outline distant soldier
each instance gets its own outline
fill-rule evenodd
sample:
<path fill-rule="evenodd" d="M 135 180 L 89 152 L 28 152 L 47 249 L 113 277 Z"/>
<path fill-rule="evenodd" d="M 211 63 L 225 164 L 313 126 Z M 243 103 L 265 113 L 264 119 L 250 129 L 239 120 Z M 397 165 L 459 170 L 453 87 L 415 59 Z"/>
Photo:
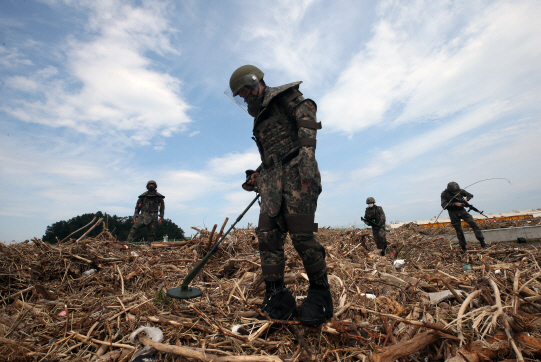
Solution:
<path fill-rule="evenodd" d="M 372 231 L 374 240 L 377 246 L 381 251 L 381 255 L 384 256 L 386 252 L 388 243 L 387 244 L 385 227 L 386 219 L 385 214 L 381 206 L 376 206 L 374 197 L 368 197 L 365 204 L 369 204 L 365 211 L 365 217 L 364 215 L 365 222 L 368 225 L 372 226 Z"/>
<path fill-rule="evenodd" d="M 157 184 L 154 180 L 149 180 L 146 187 L 148 191 L 140 195 L 136 204 L 133 220 L 134 224 L 131 229 L 128 238 L 127 242 L 133 242 L 137 230 L 146 225 L 148 228 L 148 240 L 153 242 L 154 238 L 156 225 L 162 223 L 164 214 L 164 200 L 165 196 L 157 192 Z M 158 211 L 159 213 L 159 221 L 158 218 Z"/>
<path fill-rule="evenodd" d="M 262 273 L 267 288 L 261 310 L 273 319 L 287 320 L 297 313 L 296 300 L 285 285 L 284 278 L 285 263 L 284 244 L 288 231 L 295 248 L 302 260 L 309 282 L 308 294 L 300 309 L 300 320 L 305 324 L 316 326 L 333 317 L 333 305 L 325 260 L 326 252 L 313 233 L 319 230 L 314 221 L 318 197 L 322 190 L 320 174 L 315 156 L 316 134 L 321 125 L 316 118 L 316 105 L 314 101 L 303 96 L 299 89 L 300 82 L 291 83 L 276 87 L 270 87 L 265 84 L 263 72 L 255 66 L 246 65 L 237 69 L 230 78 L 230 89 L 227 93 L 233 101 L 253 117 L 253 137 L 258 147 L 262 161 L 256 171 L 248 170 L 246 183 L 242 186 L 246 190 L 252 190 L 257 186 L 261 196 L 261 207 L 258 226 L 255 230 L 258 238 Z"/>
<path fill-rule="evenodd" d="M 488 247 L 484 240 L 484 237 L 479 227 L 472 216 L 464 209 L 464 204 L 459 201 L 464 197 L 466 202 L 473 198 L 472 194 L 460 188 L 457 182 L 449 182 L 446 189 L 441 194 L 441 205 L 443 209 L 447 209 L 449 214 L 450 219 L 452 226 L 456 229 L 457 237 L 463 253 L 467 250 L 466 245 L 467 245 L 461 223 L 461 219 L 467 222 L 473 230 L 476 237 L 479 241 L 482 248 L 486 248 Z"/>

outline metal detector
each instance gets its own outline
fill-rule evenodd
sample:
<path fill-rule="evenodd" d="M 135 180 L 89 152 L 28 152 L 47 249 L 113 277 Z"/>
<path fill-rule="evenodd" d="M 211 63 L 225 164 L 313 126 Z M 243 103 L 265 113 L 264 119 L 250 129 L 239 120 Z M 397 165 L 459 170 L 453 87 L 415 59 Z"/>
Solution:
<path fill-rule="evenodd" d="M 188 286 L 190 283 L 197 275 L 215 252 L 223 240 L 233 228 L 242 218 L 255 202 L 256 202 L 260 195 L 258 194 L 251 202 L 248 206 L 239 216 L 236 220 L 229 228 L 227 231 L 201 260 L 187 275 L 183 281 L 180 287 L 176 287 L 168 290 L 167 295 L 172 298 L 181 299 L 189 299 L 198 297 L 203 293 L 200 289 L 193 287 Z"/>

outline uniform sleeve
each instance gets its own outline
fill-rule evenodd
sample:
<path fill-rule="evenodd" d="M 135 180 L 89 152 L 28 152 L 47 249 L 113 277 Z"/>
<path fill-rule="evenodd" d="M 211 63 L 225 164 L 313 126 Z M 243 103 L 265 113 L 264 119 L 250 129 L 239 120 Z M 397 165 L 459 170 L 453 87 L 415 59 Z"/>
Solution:
<path fill-rule="evenodd" d="M 470 193 L 464 190 L 461 190 L 461 194 L 469 200 L 471 200 L 473 198 L 473 194 Z"/>
<path fill-rule="evenodd" d="M 449 201 L 451 201 L 447 199 L 446 194 L 444 191 L 441 195 L 441 207 L 444 209 L 446 209 L 450 206 Z"/>
<path fill-rule="evenodd" d="M 134 215 L 134 218 L 136 218 L 139 214 L 142 207 L 143 200 L 140 196 L 137 201 L 136 203 Z"/>
<path fill-rule="evenodd" d="M 378 225 L 381 227 L 385 227 L 386 219 L 385 213 L 381 207 L 379 207 L 379 220 Z"/>
<path fill-rule="evenodd" d="M 300 159 L 299 168 L 301 179 L 308 181 L 312 180 L 314 177 L 317 165 L 315 154 L 315 144 L 317 132 L 316 129 L 300 126 L 298 129 L 298 138 L 301 140 L 313 140 L 313 145 L 302 145 L 299 152 Z M 311 99 L 305 100 L 297 106 L 294 113 L 297 124 L 308 124 L 317 122 L 316 113 L 317 106 Z M 311 143 L 309 141 L 304 143 Z"/>
<path fill-rule="evenodd" d="M 162 218 L 164 217 L 164 211 L 165 207 L 164 198 L 161 198 L 160 207 L 160 213 L 159 217 Z"/>

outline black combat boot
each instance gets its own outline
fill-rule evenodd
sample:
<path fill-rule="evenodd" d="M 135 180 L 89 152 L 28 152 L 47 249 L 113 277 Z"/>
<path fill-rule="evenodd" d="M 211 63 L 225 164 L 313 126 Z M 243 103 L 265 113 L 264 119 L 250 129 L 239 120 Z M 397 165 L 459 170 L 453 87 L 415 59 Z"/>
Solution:
<path fill-rule="evenodd" d="M 266 287 L 266 293 L 261 307 L 261 311 L 272 319 L 277 320 L 288 320 L 294 317 L 298 314 L 298 311 L 295 300 L 291 293 L 285 286 L 283 280 L 276 281 L 265 281 Z M 259 315 L 258 319 L 263 319 L 263 317 Z"/>
<path fill-rule="evenodd" d="M 387 252 L 387 245 L 385 245 L 385 246 L 381 251 L 381 256 L 385 256 Z"/>
<path fill-rule="evenodd" d="M 485 242 L 485 240 L 483 239 L 479 239 L 480 244 L 481 248 L 484 248 L 485 249 L 489 247 Z"/>
<path fill-rule="evenodd" d="M 327 320 L 333 317 L 333 306 L 332 297 L 326 272 L 324 276 L 318 279 L 314 279 L 310 278 L 310 285 L 308 291 L 308 295 L 301 307 L 300 312 L 300 318 L 303 323 L 310 326 L 318 326 Z"/>
<path fill-rule="evenodd" d="M 465 245 L 461 245 L 461 254 L 465 254 L 467 251 L 467 249 Z"/>

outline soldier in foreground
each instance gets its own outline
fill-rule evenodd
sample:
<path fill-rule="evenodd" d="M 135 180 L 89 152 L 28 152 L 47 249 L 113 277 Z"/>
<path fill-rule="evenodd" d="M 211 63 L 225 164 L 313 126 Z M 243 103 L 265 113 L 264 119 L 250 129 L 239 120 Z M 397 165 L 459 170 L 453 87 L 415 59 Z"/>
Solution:
<path fill-rule="evenodd" d="M 263 80 L 264 73 L 255 66 L 246 65 L 235 70 L 230 79 L 230 89 L 225 92 L 232 100 L 254 118 L 253 135 L 261 156 L 262 163 L 255 171 L 247 170 L 247 181 L 242 185 L 245 190 L 252 191 L 256 186 L 261 195 L 261 209 L 256 233 L 258 238 L 262 273 L 267 288 L 261 310 L 272 319 L 285 320 L 292 318 L 298 313 L 295 299 L 284 283 L 285 256 L 283 245 L 288 231 L 295 248 L 300 256 L 309 279 L 308 295 L 300 309 L 300 320 L 307 325 L 317 326 L 333 316 L 333 303 L 327 276 L 324 247 L 316 240 L 314 234 L 318 229 L 314 220 L 318 197 L 322 190 L 320 174 L 315 156 L 317 130 L 322 128 L 316 120 L 316 105 L 314 101 L 304 98 L 299 90 L 300 81 L 276 87 L 268 87 Z"/>
<path fill-rule="evenodd" d="M 381 206 L 376 206 L 374 197 L 367 197 L 366 203 L 368 206 L 365 211 L 365 215 L 362 219 L 366 224 L 371 226 L 374 240 L 377 246 L 381 251 L 381 255 L 384 256 L 386 252 L 388 243 L 387 244 L 386 235 L 385 225 L 386 219 L 385 214 Z"/>
<path fill-rule="evenodd" d="M 151 179 L 147 184 L 146 187 L 148 191 L 140 195 L 137 201 L 133 218 L 134 224 L 131 229 L 127 241 L 129 242 L 133 242 L 137 230 L 146 225 L 148 229 L 148 236 L 147 238 L 151 243 L 154 239 L 156 225 L 162 224 L 164 213 L 164 200 L 165 196 L 157 192 L 157 183 Z M 158 218 L 158 212 L 159 214 L 159 221 Z"/>
<path fill-rule="evenodd" d="M 456 231 L 458 240 L 463 254 L 467 251 L 466 245 L 467 245 L 461 223 L 461 220 L 466 221 L 472 229 L 482 248 L 486 248 L 488 247 L 484 240 L 484 237 L 479 227 L 472 216 L 465 210 L 464 205 L 465 204 L 460 202 L 464 196 L 466 202 L 473 198 L 472 194 L 460 188 L 456 182 L 449 182 L 446 189 L 441 194 L 441 205 L 443 209 L 447 209 L 450 219 L 452 225 Z"/>

